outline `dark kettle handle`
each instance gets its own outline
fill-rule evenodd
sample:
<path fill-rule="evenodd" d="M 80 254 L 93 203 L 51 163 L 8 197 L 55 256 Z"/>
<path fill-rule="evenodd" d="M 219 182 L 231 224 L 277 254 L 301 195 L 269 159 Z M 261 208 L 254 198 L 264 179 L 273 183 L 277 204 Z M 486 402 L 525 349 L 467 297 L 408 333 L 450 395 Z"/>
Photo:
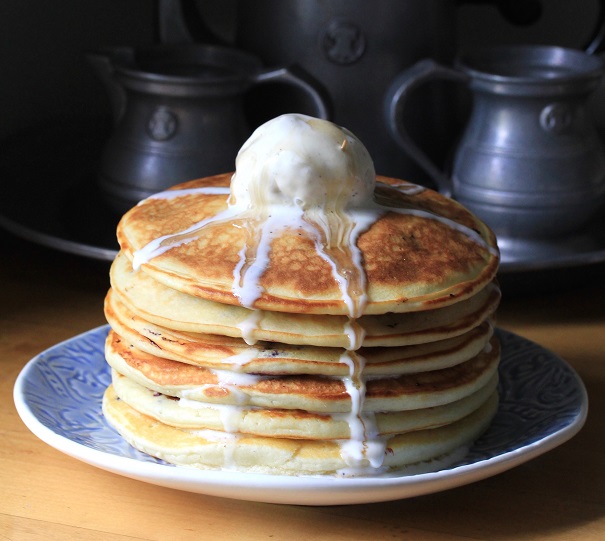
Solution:
<path fill-rule="evenodd" d="M 441 192 L 451 196 L 451 180 L 427 155 L 424 151 L 419 148 L 410 136 L 402 122 L 403 112 L 407 98 L 416 88 L 425 83 L 436 80 L 446 80 L 468 84 L 469 79 L 468 75 L 456 69 L 444 66 L 431 59 L 423 59 L 399 74 L 392 82 L 385 96 L 384 107 L 385 120 L 388 131 L 394 140 L 410 158 L 414 160 L 433 180 Z"/>

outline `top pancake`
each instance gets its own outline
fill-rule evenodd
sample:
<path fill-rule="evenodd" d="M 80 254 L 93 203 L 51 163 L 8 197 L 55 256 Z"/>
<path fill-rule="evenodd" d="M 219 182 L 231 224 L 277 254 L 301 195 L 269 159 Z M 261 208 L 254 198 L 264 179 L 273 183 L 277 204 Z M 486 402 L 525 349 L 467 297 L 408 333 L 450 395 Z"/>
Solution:
<path fill-rule="evenodd" d="M 474 295 L 493 279 L 497 271 L 498 255 L 495 237 L 488 227 L 457 203 L 431 190 L 385 177 L 378 177 L 373 205 L 382 209 L 358 235 L 356 245 L 359 252 L 367 300 L 363 310 L 365 314 L 417 311 L 449 305 Z M 215 217 L 228 209 L 228 193 L 196 190 L 200 188 L 229 187 L 231 174 L 223 174 L 178 185 L 179 196 L 154 196 L 143 201 L 124 216 L 118 225 L 118 240 L 123 251 L 129 259 L 151 242 L 168 235 L 176 235 L 191 228 L 195 229 L 185 241 L 141 263 L 145 272 L 161 283 L 184 293 L 223 304 L 242 305 L 240 297 L 234 293 L 234 277 L 245 253 L 259 241 L 255 236 L 262 227 L 258 217 L 236 215 L 224 220 L 212 221 Z M 255 300 L 253 308 L 281 312 L 349 315 L 349 311 L 330 258 L 323 257 L 308 227 L 285 229 L 271 239 L 267 263 L 257 279 L 262 292 Z M 338 216 L 341 221 L 355 222 L 355 216 Z M 346 264 L 338 270 L 345 274 L 350 270 Z M 197 223 L 209 221 L 205 226 L 195 228 Z"/>

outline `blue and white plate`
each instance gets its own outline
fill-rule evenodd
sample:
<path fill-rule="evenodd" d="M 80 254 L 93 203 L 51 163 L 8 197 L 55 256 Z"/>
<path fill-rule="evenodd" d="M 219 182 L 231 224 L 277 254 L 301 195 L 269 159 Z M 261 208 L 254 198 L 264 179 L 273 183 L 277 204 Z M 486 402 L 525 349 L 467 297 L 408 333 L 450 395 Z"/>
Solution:
<path fill-rule="evenodd" d="M 110 381 L 110 373 L 103 354 L 103 345 L 109 327 L 103 326 L 56 345 L 32 359 L 18 376 L 14 390 L 14 399 L 19 415 L 30 430 L 44 442 L 77 459 L 106 470 L 135 479 L 163 486 L 209 495 L 264 502 L 309 505 L 335 505 L 395 500 L 444 490 L 479 480 L 507 470 L 558 446 L 576 434 L 585 422 L 588 405 L 586 390 L 578 375 L 565 361 L 536 344 L 506 331 L 498 330 L 503 349 L 500 371 L 500 407 L 491 427 L 462 460 L 441 471 L 389 477 L 346 478 L 278 476 L 222 471 L 206 471 L 170 465 L 132 449 L 106 422 L 101 411 L 102 394 Z"/>

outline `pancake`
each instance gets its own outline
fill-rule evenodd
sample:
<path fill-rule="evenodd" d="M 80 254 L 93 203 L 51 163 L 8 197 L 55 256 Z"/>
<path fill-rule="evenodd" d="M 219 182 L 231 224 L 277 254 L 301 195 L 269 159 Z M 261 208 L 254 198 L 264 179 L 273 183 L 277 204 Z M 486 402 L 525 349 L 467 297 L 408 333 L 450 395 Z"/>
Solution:
<path fill-rule="evenodd" d="M 352 335 L 351 320 L 346 316 L 335 316 L 320 314 L 294 314 L 247 309 L 239 306 L 225 305 L 192 296 L 170 288 L 155 280 L 144 270 L 134 271 L 124 255 L 120 253 L 111 266 L 110 276 L 113 292 L 130 311 L 146 321 L 178 331 L 212 334 L 243 338 L 250 342 L 258 340 L 300 345 L 315 345 L 325 347 L 351 347 Z M 368 347 L 375 346 L 397 346 L 432 342 L 463 334 L 477 326 L 494 312 L 500 300 L 500 290 L 494 282 L 490 282 L 473 296 L 450 306 L 422 311 L 363 316 L 355 321 L 362 336 L 361 345 Z"/>
<path fill-rule="evenodd" d="M 351 375 L 340 378 L 307 375 L 263 376 L 223 370 L 214 370 L 161 358 L 138 350 L 110 332 L 106 342 L 106 360 L 114 370 L 148 389 L 167 395 L 201 402 L 267 408 L 294 409 L 325 413 L 340 413 L 353 411 L 356 390 L 351 390 L 351 382 L 355 377 L 362 378 L 363 362 L 355 353 L 342 362 L 349 361 Z M 496 373 L 500 354 L 499 342 L 493 337 L 488 347 L 468 361 L 443 369 L 385 378 L 372 378 L 362 381 L 364 389 L 363 412 L 399 411 L 438 406 L 459 400 L 477 391 Z"/>
<path fill-rule="evenodd" d="M 111 329 L 105 344 L 105 357 L 112 370 L 112 383 L 105 392 L 103 410 L 109 423 L 137 449 L 177 465 L 292 475 L 373 475 L 422 464 L 430 469 L 442 467 L 483 432 L 497 409 L 500 344 L 491 324 L 502 295 L 496 280 L 499 256 L 496 240 L 489 228 L 458 203 L 424 187 L 376 175 L 371 157 L 361 142 L 344 127 L 302 115 L 284 115 L 259 126 L 237 154 L 235 172 L 186 182 L 147 198 L 125 214 L 116 228 L 120 250 L 112 265 L 104 310 Z"/>
<path fill-rule="evenodd" d="M 266 374 L 317 374 L 331 376 L 348 376 L 349 369 L 341 360 L 343 349 L 312 346 L 296 346 L 275 342 L 258 342 L 250 346 L 240 339 L 216 335 L 177 331 L 154 324 L 139 317 L 122 303 L 111 289 L 105 301 L 105 315 L 114 332 L 122 339 L 141 351 L 164 358 L 213 369 L 233 370 L 245 373 Z M 485 347 L 494 332 L 490 322 L 485 321 L 462 335 L 447 339 L 423 344 L 388 348 L 368 347 L 359 349 L 359 353 L 365 360 L 364 372 L 367 376 L 380 375 L 394 375 L 439 369 L 454 365 L 474 357 Z"/>
<path fill-rule="evenodd" d="M 488 426 L 496 411 L 498 401 L 495 393 L 481 407 L 459 421 L 438 428 L 414 431 L 371 442 L 373 454 L 352 470 L 346 458 L 347 452 L 346 445 L 349 440 L 311 440 L 288 438 L 270 438 L 227 433 L 219 431 L 183 429 L 167 425 L 137 411 L 118 398 L 112 386 L 105 391 L 103 402 L 103 413 L 111 425 L 133 446 L 143 452 L 174 464 L 204 469 L 217 469 L 285 475 L 357 475 L 365 470 L 373 473 L 400 470 L 406 466 L 442 457 L 475 440 Z"/>
<path fill-rule="evenodd" d="M 154 418 L 162 423 L 179 428 L 196 429 L 205 429 L 267 437 L 306 439 L 346 439 L 351 437 L 351 429 L 346 417 L 341 414 L 321 414 L 298 410 L 255 408 L 232 405 L 216 405 L 168 396 L 146 388 L 113 370 L 112 375 L 114 391 L 121 400 L 140 413 Z M 485 385 L 472 394 L 452 403 L 435 407 L 398 412 L 377 412 L 372 419 L 378 436 L 383 436 L 442 426 L 460 420 L 480 407 L 495 391 L 498 379 L 495 373 Z"/>
<path fill-rule="evenodd" d="M 277 231 L 265 231 L 266 226 L 279 228 L 260 209 L 247 212 L 228 206 L 231 173 L 183 183 L 155 197 L 148 198 L 125 214 L 118 226 L 118 240 L 122 250 L 130 260 L 140 255 L 137 265 L 156 280 L 173 289 L 214 302 L 289 313 L 351 315 L 333 266 L 318 249 L 317 226 L 282 227 Z M 359 250 L 367 300 L 362 313 L 377 314 L 423 310 L 453 304 L 474 294 L 494 279 L 498 265 L 498 249 L 493 233 L 477 218 L 456 202 L 428 189 L 394 179 L 378 177 L 372 209 L 339 213 L 337 227 L 352 229 L 365 220 L 366 224 L 351 251 Z M 252 252 L 260 275 L 255 283 L 262 290 L 252 303 L 245 303 L 234 291 L 234 279 L 247 252 Z M 262 265 L 256 252 L 261 241 L 270 243 L 267 259 Z M 344 270 L 337 265 L 336 271 L 350 271 L 351 265 L 343 264 Z M 163 251 L 153 252 L 163 242 Z"/>

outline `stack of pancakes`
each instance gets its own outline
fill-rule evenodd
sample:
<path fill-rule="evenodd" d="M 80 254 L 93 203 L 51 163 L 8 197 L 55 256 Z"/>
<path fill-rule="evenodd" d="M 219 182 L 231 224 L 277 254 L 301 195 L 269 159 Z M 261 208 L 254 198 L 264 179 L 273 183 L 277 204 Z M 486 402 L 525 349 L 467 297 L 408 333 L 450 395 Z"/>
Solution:
<path fill-rule="evenodd" d="M 118 226 L 119 253 L 112 266 L 105 311 L 111 329 L 106 342 L 106 360 L 112 368 L 112 383 L 105 393 L 103 407 L 106 418 L 135 448 L 171 463 L 202 468 L 299 475 L 362 475 L 396 471 L 421 463 L 436 464 L 466 447 L 486 429 L 497 408 L 497 371 L 500 352 L 491 321 L 501 296 L 495 280 L 499 257 L 494 236 L 486 226 L 457 203 L 433 191 L 405 182 L 377 176 L 370 202 L 354 208 L 310 209 L 243 206 L 234 201 L 231 174 L 191 181 L 144 200 L 125 215 Z"/>

